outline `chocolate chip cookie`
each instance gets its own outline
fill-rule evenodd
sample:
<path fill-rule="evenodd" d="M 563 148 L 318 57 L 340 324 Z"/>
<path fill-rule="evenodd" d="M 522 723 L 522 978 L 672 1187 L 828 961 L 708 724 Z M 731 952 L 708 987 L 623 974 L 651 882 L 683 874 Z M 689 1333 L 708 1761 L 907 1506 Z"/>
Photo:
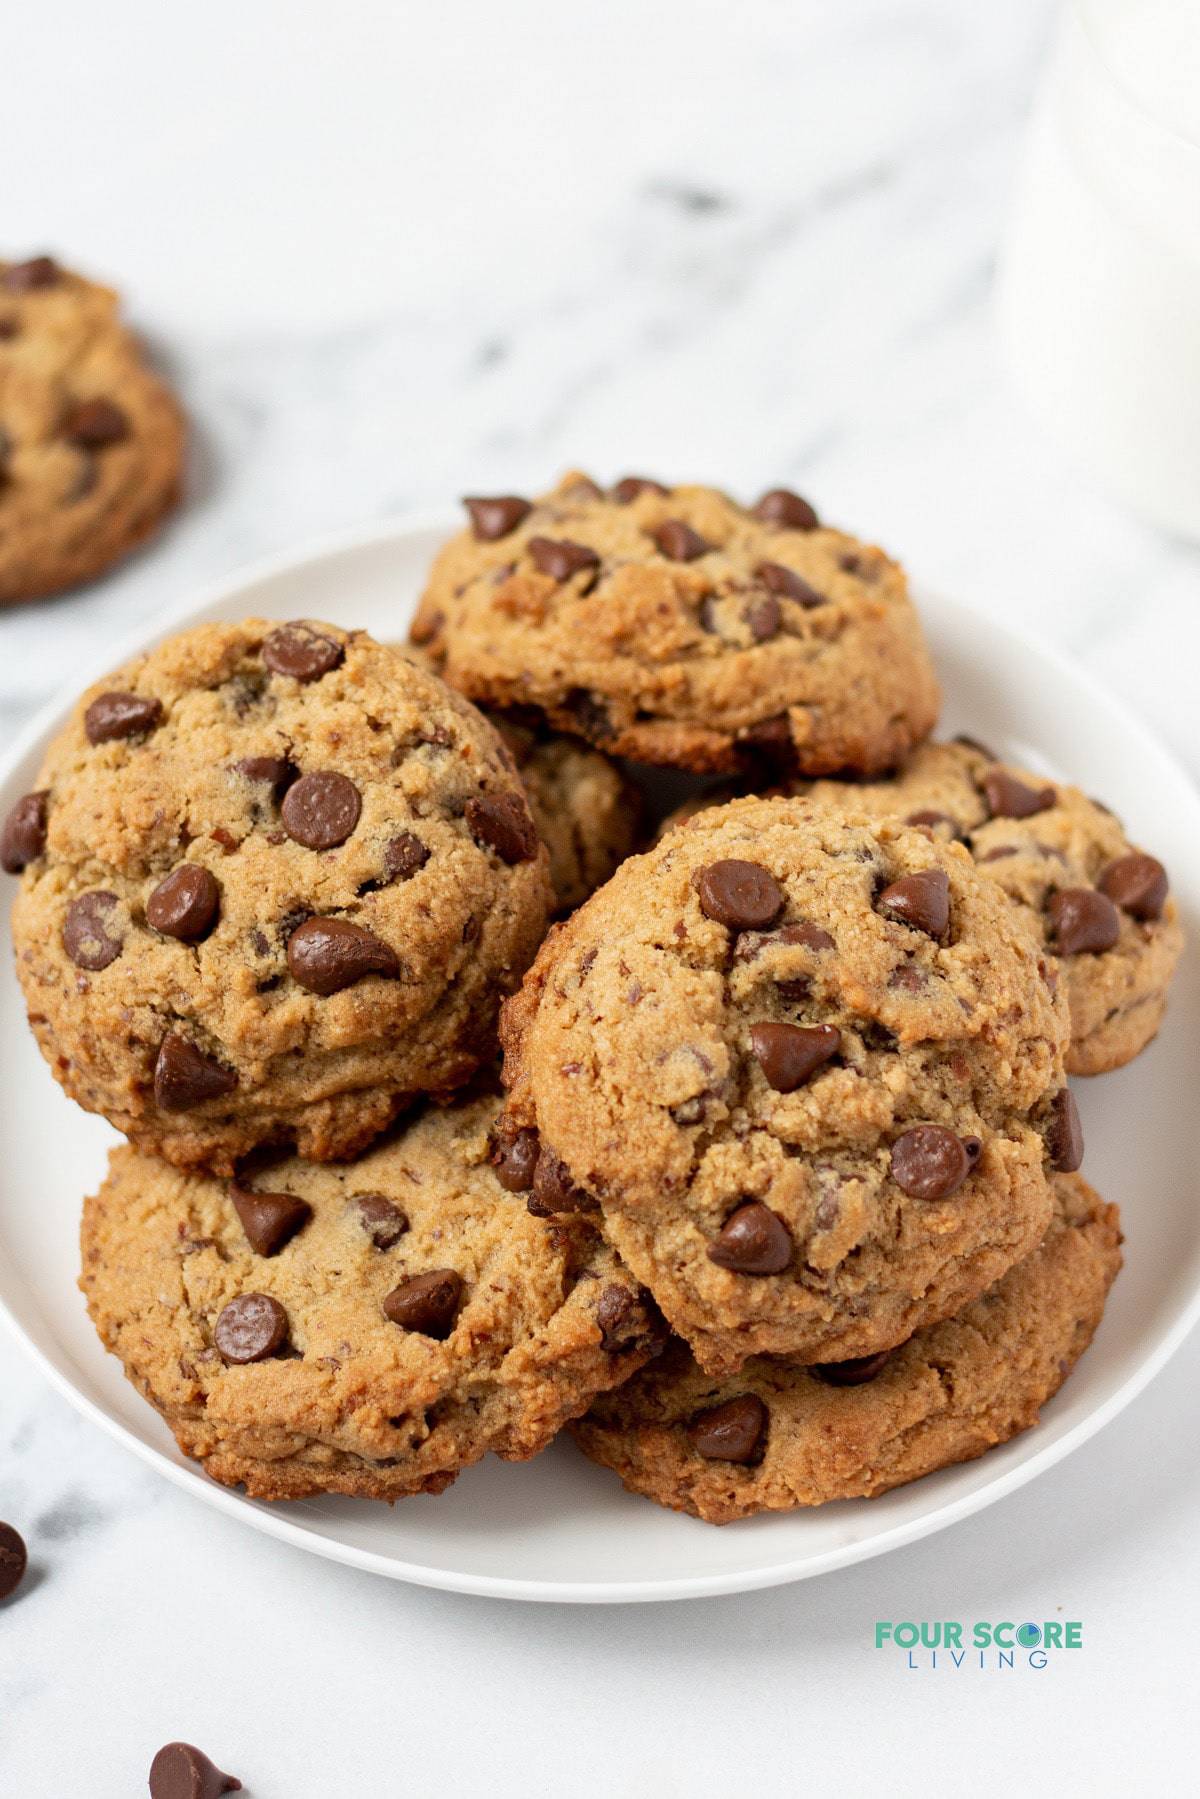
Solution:
<path fill-rule="evenodd" d="M 235 1184 L 179 1171 L 124 1146 L 113 1153 L 106 1182 L 83 1210 L 81 1283 L 95 1327 L 144 1395 L 162 1413 L 184 1451 L 216 1479 L 268 1500 L 334 1492 L 385 1499 L 445 1489 L 462 1469 L 492 1451 L 511 1461 L 532 1457 L 599 1392 L 632 1374 L 662 1343 L 661 1323 L 631 1277 L 597 1238 L 587 1244 L 534 1218 L 491 1169 L 489 1129 L 497 1102 L 485 1096 L 429 1112 L 351 1165 L 268 1164 Z"/>
<path fill-rule="evenodd" d="M 616 1472 L 629 1490 L 714 1524 L 846 1498 L 872 1497 L 943 1467 L 972 1459 L 1037 1423 L 1040 1409 L 1058 1389 L 1092 1339 L 1121 1260 L 1118 1209 L 1101 1201 L 1080 1175 L 1055 1180 L 1055 1214 L 1041 1245 L 956 1316 L 921 1330 L 890 1353 L 816 1367 L 755 1357 L 736 1375 L 715 1380 L 702 1372 L 681 1342 L 672 1343 L 661 1358 L 618 1391 L 603 1396 L 571 1432 L 588 1457 Z"/>
<path fill-rule="evenodd" d="M 288 1142 L 319 1161 L 354 1153 L 418 1094 L 453 1090 L 494 1054 L 498 1001 L 516 985 L 542 937 L 550 898 L 546 859 L 509 753 L 477 710 L 395 650 L 327 625 L 254 621 L 195 628 L 142 656 L 90 690 L 49 752 L 34 791 L 19 802 L 3 828 L 4 866 L 25 871 L 12 918 L 18 967 L 33 1029 L 56 1077 L 78 1103 L 105 1116 L 139 1145 L 178 1163 L 229 1172 L 238 1156 L 263 1143 Z"/>
<path fill-rule="evenodd" d="M 800 800 L 743 800 L 695 817 L 646 855 L 632 859 L 547 941 L 501 1022 L 510 1094 L 503 1129 L 523 1151 L 531 1206 L 552 1214 L 596 1207 L 605 1234 L 709 1372 L 731 1371 L 756 1352 L 824 1361 L 872 1354 L 957 1311 L 1035 1247 L 1051 1215 L 1050 1170 L 1077 1168 L 1083 1150 L 1064 1072 L 1066 1002 L 1052 991 L 1053 968 L 1023 916 L 976 870 L 966 849 L 893 822 L 809 814 Z"/>
<path fill-rule="evenodd" d="M 178 499 L 185 438 L 183 416 L 171 392 L 148 365 L 139 344 L 119 320 L 117 294 L 63 269 L 46 255 L 19 262 L 0 262 L 0 605 L 52 594 L 95 577 L 153 532 Z"/>
<path fill-rule="evenodd" d="M 556 727 L 635 760 L 703 771 L 730 769 L 756 751 L 809 774 L 888 769 L 929 732 L 937 716 L 939 691 L 902 572 L 882 551 L 822 525 L 800 496 L 777 489 L 747 509 L 713 489 L 626 478 L 608 492 L 574 473 L 535 503 L 513 496 L 467 499 L 470 527 L 438 556 L 413 629 L 413 640 L 433 653 L 450 683 L 480 703 L 501 708 L 534 706 Z"/>

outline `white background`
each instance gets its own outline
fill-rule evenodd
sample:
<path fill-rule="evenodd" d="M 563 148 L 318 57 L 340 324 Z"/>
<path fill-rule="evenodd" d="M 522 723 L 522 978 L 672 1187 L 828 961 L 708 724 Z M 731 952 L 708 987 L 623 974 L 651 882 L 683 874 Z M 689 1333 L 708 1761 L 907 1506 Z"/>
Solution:
<path fill-rule="evenodd" d="M 1053 11 L 1037 0 L 986 8 L 933 0 L 468 5 L 112 0 L 105 7 L 43 2 L 9 12 L 0 77 L 0 213 L 6 254 L 50 250 L 119 284 L 177 380 L 197 424 L 192 504 L 156 548 L 92 592 L 0 618 L 0 729 L 6 738 L 82 657 L 251 556 L 335 526 L 478 489 L 538 487 L 567 465 L 714 480 L 748 494 L 781 480 L 900 555 L 920 579 L 1050 637 L 1127 697 L 1199 772 L 1197 553 L 1145 529 L 1087 486 L 1023 418 L 995 361 L 990 293 L 1007 197 Z M 377 1794 L 651 1795 L 1042 1790 L 1101 1794 L 1182 1787 L 1199 1744 L 1192 1676 L 1200 1570 L 1196 1341 L 1101 1439 L 995 1510 L 895 1556 L 788 1590 L 664 1608 L 595 1610 L 509 1606 L 393 1587 L 272 1545 L 170 1489 L 69 1411 L 6 1341 L 0 1344 L 0 1511 L 28 1535 L 36 1571 L 0 1616 L 0 1792 L 24 1799 L 124 1799 L 142 1790 L 153 1749 L 174 1735 L 200 1742 L 260 1799 Z M 915 1671 L 873 1645 L 876 1618 L 1082 1619 L 1084 1646 L 1043 1669 Z"/>

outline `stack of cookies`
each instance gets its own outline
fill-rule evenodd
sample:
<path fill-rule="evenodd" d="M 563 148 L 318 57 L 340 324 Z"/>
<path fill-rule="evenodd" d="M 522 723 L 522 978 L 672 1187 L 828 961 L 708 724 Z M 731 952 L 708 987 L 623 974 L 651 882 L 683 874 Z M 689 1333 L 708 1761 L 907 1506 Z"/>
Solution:
<path fill-rule="evenodd" d="M 713 1522 L 878 1492 L 984 1450 L 1032 1424 L 1091 1339 L 1120 1262 L 1118 1216 L 1079 1175 L 1083 1144 L 1067 1077 L 1119 1067 L 1154 1037 L 1182 939 L 1164 872 L 1103 806 L 961 742 L 932 744 L 938 687 L 901 569 L 880 550 L 824 526 L 800 496 L 777 489 L 746 509 L 716 491 L 628 477 L 607 491 L 574 474 L 542 499 L 471 498 L 468 528 L 437 557 L 407 647 L 311 621 L 204 626 L 164 643 L 89 692 L 3 828 L 3 867 L 21 876 L 13 933 L 32 1029 L 58 1081 L 128 1137 L 83 1213 L 83 1288 L 100 1337 L 210 1475 L 263 1498 L 438 1492 L 481 1456 L 532 1457 L 563 1428 L 634 1491 Z M 692 795 L 670 818 L 645 817 L 636 765 L 683 771 Z"/>

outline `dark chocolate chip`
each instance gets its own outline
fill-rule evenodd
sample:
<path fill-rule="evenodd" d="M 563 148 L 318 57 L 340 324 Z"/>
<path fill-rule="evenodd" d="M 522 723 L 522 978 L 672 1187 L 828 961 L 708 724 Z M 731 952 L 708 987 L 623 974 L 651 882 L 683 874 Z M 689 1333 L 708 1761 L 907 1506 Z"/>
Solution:
<path fill-rule="evenodd" d="M 375 1247 L 382 1251 L 390 1250 L 409 1229 L 409 1220 L 403 1210 L 384 1195 L 376 1193 L 364 1193 L 355 1196 L 353 1201 L 361 1226 Z"/>
<path fill-rule="evenodd" d="M 920 809 L 905 817 L 904 823 L 910 827 L 923 828 L 935 831 L 945 827 L 950 837 L 956 839 L 962 837 L 962 827 L 956 819 L 947 813 L 932 809 Z"/>
<path fill-rule="evenodd" d="M 564 708 L 571 717 L 573 728 L 590 741 L 600 743 L 613 736 L 613 726 L 607 710 L 601 700 L 584 688 L 575 688 L 568 691 L 563 702 Z"/>
<path fill-rule="evenodd" d="M 402 1282 L 383 1299 L 382 1308 L 386 1318 L 405 1329 L 443 1341 L 451 1334 L 464 1286 L 461 1275 L 451 1269 L 437 1269 L 412 1276 Z"/>
<path fill-rule="evenodd" d="M 48 790 L 40 790 L 25 795 L 14 804 L 7 816 L 0 837 L 0 865 L 8 874 L 18 874 L 41 854 L 45 846 L 49 797 Z"/>
<path fill-rule="evenodd" d="M 690 562 L 708 553 L 713 547 L 689 525 L 683 520 L 669 520 L 660 525 L 653 533 L 654 542 L 662 555 L 671 560 L 681 562 Z"/>
<path fill-rule="evenodd" d="M 769 1085 L 776 1091 L 792 1093 L 839 1050 L 841 1039 L 840 1032 L 830 1025 L 802 1026 L 785 1023 L 761 1022 L 753 1025 L 750 1031 L 751 1047 Z"/>
<path fill-rule="evenodd" d="M 0 1601 L 7 1599 L 17 1588 L 25 1575 L 27 1564 L 27 1552 L 25 1543 L 18 1531 L 7 1522 L 0 1522 Z"/>
<path fill-rule="evenodd" d="M 337 917 L 311 917 L 300 925 L 288 938 L 286 956 L 289 970 L 296 981 L 308 991 L 323 996 L 329 996 L 371 975 L 395 978 L 399 972 L 399 962 L 391 948 L 370 931 Z"/>
<path fill-rule="evenodd" d="M 855 1386 L 870 1382 L 880 1373 L 890 1358 L 891 1351 L 882 1351 L 874 1354 L 833 1363 L 813 1365 L 811 1372 L 827 1384 L 837 1387 Z"/>
<path fill-rule="evenodd" d="M 1053 946 L 1059 954 L 1066 956 L 1082 953 L 1102 953 L 1116 945 L 1120 932 L 1120 918 L 1116 907 L 1106 894 L 1090 888 L 1061 889 L 1050 897 L 1046 909 Z"/>
<path fill-rule="evenodd" d="M 768 1408 L 757 1395 L 745 1394 L 693 1415 L 686 1427 L 686 1433 L 693 1450 L 706 1459 L 748 1464 L 759 1459 L 769 1420 Z"/>
<path fill-rule="evenodd" d="M 633 502 L 644 490 L 666 497 L 671 490 L 654 479 L 636 476 L 626 476 L 619 480 L 612 490 L 612 495 L 618 504 L 624 505 Z"/>
<path fill-rule="evenodd" d="M 251 1246 L 258 1255 L 268 1257 L 275 1255 L 312 1217 L 312 1207 L 302 1199 L 289 1193 L 252 1191 L 233 1183 L 230 1187 L 230 1197 Z"/>
<path fill-rule="evenodd" d="M 626 1287 L 610 1284 L 603 1288 L 596 1307 L 596 1321 L 602 1333 L 602 1346 L 608 1353 L 614 1353 L 621 1348 L 628 1329 L 639 1309 L 633 1294 Z"/>
<path fill-rule="evenodd" d="M 757 578 L 777 597 L 789 599 L 807 609 L 812 609 L 827 603 L 827 596 L 815 589 L 798 574 L 785 566 L 774 562 L 763 562 L 756 570 Z"/>
<path fill-rule="evenodd" d="M 1049 1122 L 1045 1135 L 1046 1148 L 1052 1168 L 1060 1172 L 1068 1173 L 1077 1171 L 1083 1160 L 1084 1142 L 1081 1122 L 1076 1102 L 1069 1088 L 1064 1087 L 1054 1097 L 1051 1103 Z"/>
<path fill-rule="evenodd" d="M 466 497 L 463 503 L 471 519 L 475 538 L 480 541 L 495 541 L 506 536 L 516 529 L 532 510 L 531 503 L 521 497 L 509 495 L 493 497 Z"/>
<path fill-rule="evenodd" d="M 324 635 L 302 621 L 294 621 L 274 629 L 265 639 L 262 649 L 263 662 L 272 673 L 306 683 L 319 679 L 337 667 L 344 660 L 344 648 L 342 644 Z"/>
<path fill-rule="evenodd" d="M 84 715 L 85 734 L 93 745 L 143 735 L 155 729 L 162 720 L 162 701 L 125 692 L 115 691 L 103 694 L 90 704 Z"/>
<path fill-rule="evenodd" d="M 906 1130 L 891 1147 L 891 1168 L 893 1177 L 901 1188 L 912 1197 L 932 1201 L 947 1198 L 960 1187 L 970 1173 L 973 1162 L 960 1138 L 948 1128 L 935 1124 L 921 1124 Z"/>
<path fill-rule="evenodd" d="M 288 788 L 281 805 L 281 817 L 284 828 L 290 838 L 304 847 L 319 851 L 329 850 L 345 842 L 353 832 L 361 814 L 361 795 L 356 785 L 345 775 L 333 770 L 320 770 L 302 776 Z"/>
<path fill-rule="evenodd" d="M 420 871 L 430 859 L 431 851 L 415 834 L 406 831 L 389 840 L 384 847 L 382 857 L 382 867 L 385 882 L 405 882 Z"/>
<path fill-rule="evenodd" d="M 991 818 L 1008 817 L 1020 819 L 1034 815 L 1055 805 L 1057 797 L 1054 787 L 1032 788 L 1003 769 L 997 767 L 987 771 L 982 780 L 982 788 Z"/>
<path fill-rule="evenodd" d="M 46 254 L 22 262 L 10 265 L 0 279 L 7 290 L 15 292 L 28 292 L 56 285 L 62 279 L 62 270 L 53 258 Z"/>
<path fill-rule="evenodd" d="M 493 1144 L 490 1160 L 499 1184 L 507 1191 L 517 1193 L 528 1192 L 533 1186 L 539 1153 L 539 1134 L 534 1128 L 523 1128 L 516 1131 L 515 1135 L 498 1137 Z"/>
<path fill-rule="evenodd" d="M 123 935 L 114 934 L 109 928 L 113 914 L 119 903 L 117 895 L 107 890 L 92 890 L 76 897 L 68 906 L 62 929 L 62 941 L 68 956 L 78 967 L 94 972 L 105 969 L 121 955 L 124 943 Z"/>
<path fill-rule="evenodd" d="M 468 800 L 465 809 L 466 822 L 475 840 L 491 848 L 508 864 L 512 865 L 535 858 L 540 844 L 537 832 L 524 801 L 518 796 L 510 794 L 485 794 Z"/>
<path fill-rule="evenodd" d="M 704 915 L 734 931 L 767 929 L 774 922 L 785 903 L 785 896 L 774 876 L 759 864 L 739 859 L 725 859 L 701 868 L 696 880 L 699 903 Z"/>
<path fill-rule="evenodd" d="M 184 863 L 171 872 L 153 891 L 146 902 L 146 920 L 153 930 L 186 942 L 195 942 L 204 938 L 215 925 L 220 903 L 220 887 L 212 873 L 198 864 Z"/>
<path fill-rule="evenodd" d="M 982 865 L 1013 857 L 1019 853 L 1016 846 L 998 846 L 978 857 L 978 862 Z"/>
<path fill-rule="evenodd" d="M 783 713 L 752 724 L 739 734 L 738 741 L 742 747 L 776 764 L 785 765 L 794 762 L 794 746 L 789 715 Z"/>
<path fill-rule="evenodd" d="M 276 799 L 298 778 L 298 769 L 286 757 L 256 756 L 241 759 L 231 765 L 234 771 L 252 784 L 268 786 Z"/>
<path fill-rule="evenodd" d="M 154 1072 L 154 1092 L 157 1105 L 167 1112 L 186 1111 L 229 1092 L 237 1086 L 237 1075 L 213 1057 L 205 1053 L 179 1032 L 170 1032 L 163 1040 L 157 1055 Z"/>
<path fill-rule="evenodd" d="M 532 537 L 526 547 L 538 570 L 561 584 L 583 569 L 595 568 L 600 565 L 600 556 L 590 547 L 568 540 L 555 540 L 543 537 Z"/>
<path fill-rule="evenodd" d="M 593 1209 L 594 1203 L 590 1195 L 576 1185 L 565 1162 L 547 1147 L 541 1147 L 533 1176 L 528 1208 L 534 1216 L 547 1217 L 559 1214 Z"/>
<path fill-rule="evenodd" d="M 123 439 L 129 432 L 129 422 L 125 413 L 112 402 L 102 398 L 95 398 L 76 405 L 67 416 L 61 428 L 63 437 L 78 448 L 92 450 L 106 447 Z"/>
<path fill-rule="evenodd" d="M 759 643 L 768 642 L 776 636 L 781 625 L 782 615 L 779 600 L 772 594 L 768 594 L 747 604 L 745 615 L 746 624 L 754 640 Z"/>
<path fill-rule="evenodd" d="M 222 1794 L 242 1790 L 241 1781 L 217 1769 L 207 1756 L 190 1744 L 175 1742 L 167 1745 L 157 1753 L 151 1765 L 149 1780 L 150 1799 L 219 1799 Z"/>
<path fill-rule="evenodd" d="M 252 1363 L 277 1355 L 287 1341 L 289 1325 L 286 1311 L 276 1299 L 266 1294 L 253 1292 L 236 1297 L 226 1304 L 218 1315 L 213 1333 L 214 1343 L 224 1362 L 238 1365 Z"/>
<path fill-rule="evenodd" d="M 1116 860 L 1103 871 L 1099 885 L 1102 892 L 1120 908 L 1139 920 L 1152 921 L 1161 918 L 1168 892 L 1168 878 L 1164 866 L 1156 858 L 1136 851 Z"/>
<path fill-rule="evenodd" d="M 707 1255 L 717 1265 L 739 1274 L 762 1276 L 777 1274 L 786 1269 L 792 1260 L 793 1244 L 789 1231 L 780 1216 L 760 1201 L 752 1200 L 742 1204 L 730 1215 L 716 1239 L 708 1246 Z"/>
<path fill-rule="evenodd" d="M 944 937 L 949 925 L 949 883 L 946 871 L 939 869 L 929 869 L 904 876 L 886 886 L 878 896 L 877 909 L 911 928 L 920 930 L 939 940 Z"/>
<path fill-rule="evenodd" d="M 781 528 L 803 531 L 816 529 L 819 523 L 818 515 L 809 503 L 791 490 L 775 489 L 764 494 L 752 509 L 754 513 L 762 522 Z"/>

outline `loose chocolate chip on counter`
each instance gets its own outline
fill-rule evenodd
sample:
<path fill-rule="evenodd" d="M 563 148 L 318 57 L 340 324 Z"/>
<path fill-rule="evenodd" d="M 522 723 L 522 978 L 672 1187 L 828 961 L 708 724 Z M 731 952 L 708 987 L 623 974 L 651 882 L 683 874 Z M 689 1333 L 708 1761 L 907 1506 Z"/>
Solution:
<path fill-rule="evenodd" d="M 284 1192 L 260 1192 L 243 1188 L 235 1182 L 229 1188 L 230 1198 L 252 1249 L 262 1257 L 274 1256 L 312 1217 L 312 1207 L 300 1197 Z"/>
<path fill-rule="evenodd" d="M 174 1742 L 164 1746 L 155 1756 L 150 1768 L 149 1781 L 150 1799 L 221 1799 L 221 1795 L 242 1790 L 242 1783 L 235 1777 L 222 1772 L 198 1749 L 188 1743 Z"/>
<path fill-rule="evenodd" d="M 183 863 L 157 885 L 146 902 L 146 921 L 156 932 L 187 942 L 195 942 L 204 938 L 214 926 L 220 905 L 220 886 L 211 872 L 198 864 Z"/>
<path fill-rule="evenodd" d="M 382 868 L 385 882 L 405 882 L 420 871 L 430 859 L 431 851 L 415 834 L 406 831 L 389 840 L 384 847 L 382 857 Z"/>
<path fill-rule="evenodd" d="M 1076 1102 L 1069 1088 L 1064 1087 L 1055 1096 L 1051 1104 L 1049 1124 L 1045 1140 L 1052 1167 L 1059 1172 L 1069 1173 L 1077 1171 L 1081 1165 L 1084 1153 L 1084 1142 L 1081 1122 Z"/>
<path fill-rule="evenodd" d="M 102 398 L 95 398 L 76 405 L 63 422 L 62 434 L 69 442 L 82 449 L 99 449 L 120 441 L 129 433 L 129 422 L 125 413 L 112 402 Z"/>
<path fill-rule="evenodd" d="M 790 490 L 774 489 L 764 494 L 752 509 L 755 516 L 765 523 L 782 528 L 803 531 L 809 531 L 818 527 L 819 521 L 816 511 L 800 496 Z"/>
<path fill-rule="evenodd" d="M 65 950 L 76 966 L 92 972 L 97 972 L 106 968 L 121 955 L 125 938 L 108 929 L 113 915 L 119 903 L 117 895 L 105 890 L 93 890 L 80 895 L 70 902 L 62 929 L 62 939 Z"/>
<path fill-rule="evenodd" d="M 344 648 L 342 644 L 324 635 L 302 621 L 294 621 L 275 628 L 264 640 L 262 651 L 263 662 L 272 673 L 294 679 L 303 684 L 319 679 L 340 665 L 344 658 Z"/>
<path fill-rule="evenodd" d="M 1019 819 L 1032 816 L 1055 805 L 1057 797 L 1054 787 L 1032 788 L 1000 767 L 987 770 L 982 782 L 983 792 L 991 818 L 1008 817 Z"/>
<path fill-rule="evenodd" d="M 773 595 L 792 600 L 808 610 L 827 603 L 827 597 L 814 588 L 797 573 L 783 565 L 768 561 L 760 564 L 756 571 L 757 577 Z"/>
<path fill-rule="evenodd" d="M 662 555 L 671 560 L 681 562 L 690 562 L 708 553 L 713 547 L 688 524 L 680 519 L 663 522 L 653 533 L 654 542 Z"/>
<path fill-rule="evenodd" d="M 453 1328 L 464 1285 L 461 1276 L 453 1269 L 439 1269 L 412 1276 L 402 1282 L 383 1299 L 382 1308 L 387 1319 L 405 1329 L 442 1341 L 449 1336 Z"/>
<path fill-rule="evenodd" d="M 298 926 L 288 938 L 286 956 L 288 967 L 294 979 L 307 990 L 322 996 L 329 996 L 371 975 L 395 978 L 399 972 L 399 962 L 392 949 L 373 933 L 346 920 L 334 917 L 313 917 Z"/>
<path fill-rule="evenodd" d="M 905 817 L 904 823 L 911 827 L 928 829 L 933 832 L 945 826 L 950 836 L 957 839 L 962 837 L 962 827 L 956 819 L 947 813 L 932 809 L 920 809 Z"/>
<path fill-rule="evenodd" d="M 590 547 L 568 540 L 555 540 L 543 537 L 532 537 L 526 547 L 538 570 L 560 583 L 568 580 L 575 574 L 586 569 L 600 566 L 600 556 Z"/>
<path fill-rule="evenodd" d="M 162 1040 L 156 1060 L 153 1077 L 155 1101 L 161 1109 L 170 1112 L 186 1111 L 232 1091 L 237 1085 L 237 1075 L 214 1057 L 206 1054 L 181 1033 L 171 1032 Z"/>
<path fill-rule="evenodd" d="M 702 868 L 695 880 L 701 911 L 710 919 L 736 931 L 765 929 L 774 923 L 785 903 L 785 896 L 774 876 L 759 864 L 739 859 L 724 859 Z"/>
<path fill-rule="evenodd" d="M 160 700 L 126 692 L 114 691 L 103 694 L 90 704 L 84 715 L 85 732 L 92 745 L 144 735 L 155 729 L 161 723 L 163 708 Z"/>
<path fill-rule="evenodd" d="M 322 770 L 302 776 L 288 788 L 281 805 L 281 817 L 284 828 L 290 838 L 304 847 L 320 851 L 329 850 L 345 842 L 353 832 L 361 814 L 361 796 L 358 788 L 348 777 L 336 771 Z"/>
<path fill-rule="evenodd" d="M 1082 953 L 1101 953 L 1115 946 L 1120 934 L 1120 918 L 1116 907 L 1106 894 L 1090 888 L 1067 888 L 1054 893 L 1048 901 L 1046 909 L 1054 949 L 1060 954 L 1066 956 Z"/>
<path fill-rule="evenodd" d="M 752 1025 L 750 1032 L 751 1047 L 769 1085 L 778 1092 L 791 1093 L 808 1080 L 812 1074 L 839 1050 L 841 1039 L 840 1032 L 830 1025 L 800 1026 L 787 1023 L 762 1022 Z"/>
<path fill-rule="evenodd" d="M 539 844 L 537 832 L 524 801 L 514 794 L 485 794 L 467 801 L 465 812 L 467 825 L 476 841 L 493 849 L 509 866 L 532 859 L 537 855 Z"/>
<path fill-rule="evenodd" d="M 528 1209 L 534 1216 L 547 1217 L 559 1214 L 593 1209 L 594 1203 L 590 1195 L 576 1185 L 565 1162 L 547 1147 L 542 1147 L 539 1152 L 532 1181 Z"/>
<path fill-rule="evenodd" d="M 509 1138 L 499 1134 L 493 1143 L 490 1160 L 499 1184 L 507 1191 L 515 1193 L 527 1192 L 532 1188 L 539 1154 L 539 1133 L 533 1128 L 522 1128 Z"/>
<path fill-rule="evenodd" d="M 1114 861 L 1104 870 L 1099 885 L 1102 892 L 1120 908 L 1141 921 L 1153 921 L 1161 918 L 1168 892 L 1168 878 L 1164 866 L 1155 857 L 1142 853 L 1132 853 Z"/>
<path fill-rule="evenodd" d="M 751 1200 L 744 1203 L 732 1213 L 707 1251 L 708 1258 L 716 1264 L 735 1273 L 759 1276 L 773 1275 L 784 1271 L 792 1261 L 793 1245 L 789 1231 L 780 1216 L 760 1201 Z"/>
<path fill-rule="evenodd" d="M 768 1408 L 757 1395 L 748 1394 L 738 1396 L 718 1406 L 695 1414 L 686 1426 L 686 1433 L 693 1450 L 706 1459 L 748 1464 L 759 1459 L 769 1420 Z"/>
<path fill-rule="evenodd" d="M 214 1344 L 225 1362 L 237 1365 L 253 1363 L 277 1355 L 287 1342 L 289 1326 L 287 1313 L 277 1300 L 266 1294 L 253 1292 L 236 1297 L 225 1305 L 219 1314 L 213 1332 Z"/>
<path fill-rule="evenodd" d="M 876 904 L 878 910 L 906 925 L 922 931 L 938 940 L 944 937 L 949 925 L 949 884 L 946 872 L 940 869 L 929 869 L 901 877 L 884 888 L 879 895 Z"/>
<path fill-rule="evenodd" d="M 23 1539 L 14 1527 L 5 1522 L 0 1522 L 0 1601 L 7 1599 L 16 1589 L 24 1577 L 27 1567 L 27 1550 Z"/>
<path fill-rule="evenodd" d="M 241 759 L 231 765 L 234 771 L 252 784 L 268 786 L 276 799 L 298 778 L 299 772 L 295 765 L 285 758 L 266 756 L 255 756 Z"/>
<path fill-rule="evenodd" d="M 883 1369 L 890 1357 L 891 1351 L 884 1351 L 869 1355 L 840 1362 L 814 1365 L 810 1371 L 827 1384 L 838 1387 L 861 1385 L 873 1380 Z"/>
<path fill-rule="evenodd" d="M 902 1190 L 914 1198 L 931 1201 L 947 1198 L 957 1190 L 967 1178 L 978 1154 L 970 1155 L 962 1140 L 948 1128 L 934 1124 L 923 1124 L 912 1127 L 903 1133 L 891 1147 L 891 1168 L 893 1177 Z"/>
<path fill-rule="evenodd" d="M 384 1251 L 392 1248 L 409 1229 L 409 1220 L 403 1210 L 384 1195 L 376 1193 L 364 1193 L 355 1196 L 353 1202 L 360 1224 L 376 1249 Z"/>
<path fill-rule="evenodd" d="M 629 504 L 645 490 L 666 497 L 671 490 L 666 486 L 651 478 L 635 476 L 625 476 L 617 482 L 612 491 L 613 498 L 621 505 Z"/>
<path fill-rule="evenodd" d="M 474 537 L 480 541 L 496 541 L 508 535 L 519 526 L 532 510 L 531 503 L 521 497 L 510 495 L 491 497 L 466 497 L 463 502 L 472 522 Z"/>
<path fill-rule="evenodd" d="M 45 846 L 47 828 L 48 790 L 40 790 L 25 795 L 15 803 L 9 812 L 0 833 L 0 865 L 8 874 L 18 874 L 41 854 Z"/>
<path fill-rule="evenodd" d="M 54 259 L 46 254 L 18 263 L 10 265 L 0 279 L 7 290 L 14 292 L 27 292 L 54 286 L 62 279 L 62 271 Z"/>
<path fill-rule="evenodd" d="M 758 643 L 768 642 L 778 634 L 782 620 L 782 613 L 778 599 L 772 594 L 768 594 L 749 603 L 745 612 L 745 621 L 752 637 Z"/>

